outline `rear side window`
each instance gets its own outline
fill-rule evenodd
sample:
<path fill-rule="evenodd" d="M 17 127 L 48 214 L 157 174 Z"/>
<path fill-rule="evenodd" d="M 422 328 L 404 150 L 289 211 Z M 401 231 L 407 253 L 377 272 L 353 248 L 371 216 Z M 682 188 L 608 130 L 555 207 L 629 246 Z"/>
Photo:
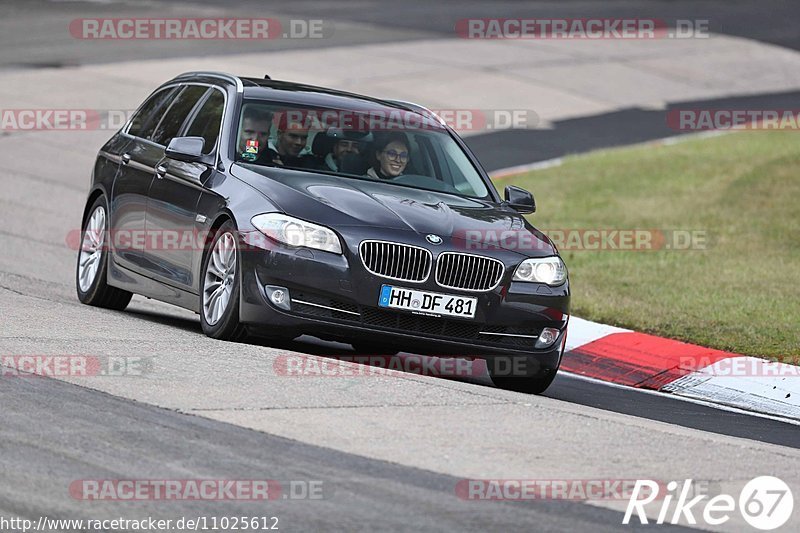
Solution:
<path fill-rule="evenodd" d="M 194 119 L 185 136 L 196 136 L 204 138 L 204 143 L 203 154 L 210 154 L 214 151 L 219 135 L 224 105 L 224 96 L 219 90 L 212 90 L 212 92 L 203 104 Z"/>
<path fill-rule="evenodd" d="M 150 137 L 163 112 L 167 107 L 176 93 L 176 87 L 171 87 L 158 92 L 151 96 L 141 107 L 132 119 L 128 132 L 131 135 L 144 138 Z"/>
<path fill-rule="evenodd" d="M 166 146 L 178 133 L 186 118 L 202 96 L 206 93 L 208 87 L 192 85 L 184 88 L 174 101 L 169 109 L 163 117 L 150 138 L 153 142 Z"/>

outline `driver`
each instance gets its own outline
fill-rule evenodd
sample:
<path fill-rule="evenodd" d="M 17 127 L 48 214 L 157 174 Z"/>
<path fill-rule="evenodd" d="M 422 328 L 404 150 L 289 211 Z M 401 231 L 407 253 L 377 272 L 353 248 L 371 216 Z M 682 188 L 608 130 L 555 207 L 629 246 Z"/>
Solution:
<path fill-rule="evenodd" d="M 244 110 L 239 138 L 237 145 L 237 155 L 239 159 L 250 162 L 255 162 L 261 164 L 266 164 L 272 160 L 271 151 L 268 146 L 269 137 L 273 116 L 270 111 L 249 104 Z"/>

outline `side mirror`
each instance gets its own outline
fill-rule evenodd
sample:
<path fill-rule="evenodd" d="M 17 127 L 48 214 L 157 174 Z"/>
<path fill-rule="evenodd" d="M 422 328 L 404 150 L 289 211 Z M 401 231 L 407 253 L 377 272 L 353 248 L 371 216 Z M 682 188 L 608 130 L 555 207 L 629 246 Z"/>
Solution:
<path fill-rule="evenodd" d="M 202 151 L 204 146 L 204 139 L 201 137 L 175 137 L 170 142 L 166 149 L 165 153 L 167 157 L 176 160 L 186 162 L 197 162 L 203 159 L 203 155 Z"/>
<path fill-rule="evenodd" d="M 505 201 L 508 206 L 523 214 L 534 213 L 536 210 L 536 205 L 533 195 L 527 190 L 514 186 L 506 186 L 504 191 Z"/>

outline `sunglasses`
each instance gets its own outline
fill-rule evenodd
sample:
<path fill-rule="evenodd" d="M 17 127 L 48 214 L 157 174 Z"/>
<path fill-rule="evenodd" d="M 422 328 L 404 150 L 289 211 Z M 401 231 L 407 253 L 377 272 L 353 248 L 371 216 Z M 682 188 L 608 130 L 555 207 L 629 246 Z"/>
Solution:
<path fill-rule="evenodd" d="M 404 162 L 408 161 L 409 157 L 409 153 L 406 151 L 402 152 L 398 152 L 394 150 L 388 150 L 383 152 L 388 158 L 392 160 Z"/>

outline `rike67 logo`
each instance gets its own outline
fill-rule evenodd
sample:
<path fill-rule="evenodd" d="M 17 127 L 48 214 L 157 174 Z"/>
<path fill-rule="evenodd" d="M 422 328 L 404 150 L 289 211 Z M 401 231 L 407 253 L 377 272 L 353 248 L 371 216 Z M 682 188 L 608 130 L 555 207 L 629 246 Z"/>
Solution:
<path fill-rule="evenodd" d="M 660 503 L 656 524 L 680 524 L 683 517 L 687 525 L 697 525 L 700 518 L 706 525 L 719 526 L 728 522 L 737 510 L 749 525 L 759 530 L 773 530 L 785 524 L 793 513 L 793 495 L 788 485 L 779 478 L 770 476 L 761 476 L 748 481 L 739 494 L 738 500 L 728 494 L 719 494 L 709 498 L 707 494 L 694 495 L 692 479 L 686 479 L 680 487 L 678 482 L 672 481 L 667 484 L 665 493 L 663 484 L 650 480 L 637 480 L 627 506 L 622 524 L 630 524 L 634 514 L 641 524 L 649 524 L 645 506 L 657 501 Z"/>

